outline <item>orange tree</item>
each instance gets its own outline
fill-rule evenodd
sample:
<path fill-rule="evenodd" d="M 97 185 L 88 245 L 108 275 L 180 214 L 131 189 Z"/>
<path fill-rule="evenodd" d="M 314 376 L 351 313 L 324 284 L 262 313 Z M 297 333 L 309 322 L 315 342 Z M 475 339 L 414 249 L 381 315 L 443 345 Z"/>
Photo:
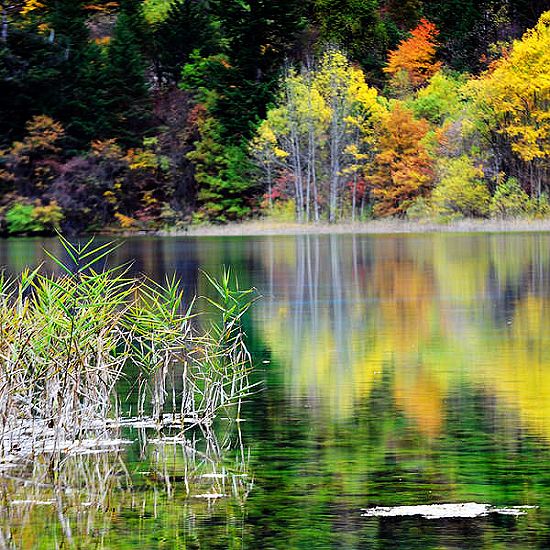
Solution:
<path fill-rule="evenodd" d="M 424 142 L 430 129 L 427 121 L 423 119 L 419 120 L 415 119 L 411 111 L 397 102 L 389 112 L 383 116 L 377 143 L 378 152 L 374 161 L 373 171 L 368 177 L 371 186 L 372 194 L 376 201 L 375 208 L 375 214 L 383 216 L 404 216 L 408 208 L 417 198 L 428 194 L 432 186 L 434 176 L 433 161 Z"/>
<path fill-rule="evenodd" d="M 421 19 L 419 25 L 411 31 L 411 35 L 408 39 L 401 41 L 397 48 L 389 52 L 388 65 L 382 70 L 392 76 L 392 80 L 399 82 L 405 77 L 413 88 L 418 88 L 427 82 L 441 67 L 441 63 L 434 60 L 438 44 L 436 40 L 439 32 L 434 24 L 425 19 Z"/>

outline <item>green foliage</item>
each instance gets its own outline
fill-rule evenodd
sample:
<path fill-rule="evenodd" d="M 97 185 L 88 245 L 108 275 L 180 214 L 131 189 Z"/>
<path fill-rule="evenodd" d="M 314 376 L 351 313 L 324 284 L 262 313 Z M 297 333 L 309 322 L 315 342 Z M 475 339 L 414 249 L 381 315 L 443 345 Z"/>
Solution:
<path fill-rule="evenodd" d="M 195 53 L 195 59 L 199 60 L 215 53 L 219 46 L 219 32 L 213 18 L 203 3 L 189 0 L 176 0 L 168 4 L 164 2 L 168 7 L 162 21 L 156 25 L 154 30 L 155 66 L 158 77 L 161 81 L 174 84 L 179 82 L 183 66 L 191 59 L 191 54 Z"/>
<path fill-rule="evenodd" d="M 239 219 L 248 215 L 252 212 L 252 197 L 255 184 L 250 176 L 251 172 L 246 148 L 242 146 L 223 144 L 220 135 L 220 124 L 210 116 L 204 116 L 200 122 L 201 140 L 195 144 L 196 149 L 188 154 L 188 158 L 193 162 L 195 169 L 195 178 L 199 186 L 197 198 L 200 205 L 199 219 L 207 219 L 222 222 Z"/>
<path fill-rule="evenodd" d="M 298 32 L 303 26 L 303 5 L 287 0 L 280 2 L 267 2 L 253 1 L 248 4 L 233 0 L 229 2 L 211 1 L 212 16 L 218 21 L 221 34 L 220 53 L 202 58 L 198 50 L 194 51 L 189 63 L 184 66 L 182 88 L 197 90 L 196 96 L 204 112 L 199 116 L 198 127 L 200 138 L 195 144 L 195 149 L 186 156 L 193 163 L 198 190 L 197 198 L 201 208 L 198 218 L 215 219 L 222 222 L 243 217 L 252 212 L 254 189 L 245 141 L 250 138 L 259 118 L 265 116 L 266 106 L 273 96 L 277 75 L 285 56 L 294 45 Z"/>
<path fill-rule="evenodd" d="M 60 224 L 64 217 L 62 209 L 54 202 L 44 206 L 18 203 L 10 207 L 5 214 L 5 221 L 7 226 L 8 234 L 12 235 L 42 233 L 46 232 L 51 233 L 59 229 Z"/>
<path fill-rule="evenodd" d="M 145 62 L 141 52 L 138 36 L 134 33 L 135 23 L 135 16 L 122 12 L 118 16 L 112 39 L 109 45 L 107 71 L 110 96 L 109 111 L 113 119 L 111 124 L 114 134 L 120 136 L 123 141 L 132 144 L 139 143 L 139 135 L 147 112 L 148 90 L 145 75 Z"/>
<path fill-rule="evenodd" d="M 528 195 L 522 188 L 516 178 L 500 178 L 491 201 L 491 214 L 496 217 L 506 218 L 523 217 L 529 214 L 530 207 L 530 200 Z"/>
<path fill-rule="evenodd" d="M 277 201 L 270 207 L 265 210 L 268 220 L 281 223 L 288 222 L 294 222 L 296 219 L 296 206 L 294 200 L 287 200 L 283 201 Z"/>
<path fill-rule="evenodd" d="M 530 200 L 530 212 L 533 217 L 538 218 L 546 218 L 550 216 L 550 200 L 547 194 L 544 191 L 538 198 L 533 196 Z"/>
<path fill-rule="evenodd" d="M 414 100 L 410 101 L 409 105 L 417 117 L 424 118 L 435 124 L 440 125 L 446 120 L 455 118 L 460 112 L 463 106 L 463 102 L 460 90 L 465 80 L 463 77 L 445 73 L 439 70 L 430 80 L 428 85 L 418 91 Z"/>
<path fill-rule="evenodd" d="M 19 234 L 39 232 L 42 231 L 43 227 L 36 219 L 34 215 L 34 206 L 27 204 L 14 204 L 6 213 L 5 218 L 9 234 L 15 235 Z"/>
<path fill-rule="evenodd" d="M 148 23 L 153 24 L 164 21 L 166 18 L 172 5 L 174 4 L 173 0 L 144 0 L 143 5 L 143 12 L 145 18 Z"/>
<path fill-rule="evenodd" d="M 314 0 L 313 4 L 315 16 L 319 23 L 320 33 L 320 40 L 326 45 L 335 45 L 347 52 L 354 61 L 358 61 L 367 71 L 374 72 L 375 75 L 379 73 L 385 58 L 385 51 L 389 44 L 387 29 L 380 17 L 380 8 L 378 0 L 318 0 Z"/>
<path fill-rule="evenodd" d="M 447 220 L 463 217 L 487 217 L 490 210 L 490 195 L 487 188 L 482 179 L 483 174 L 482 170 L 474 165 L 470 158 L 464 155 L 460 157 L 441 161 L 439 166 L 440 176 L 439 182 L 432 194 L 431 201 L 434 214 L 438 217 Z"/>
<path fill-rule="evenodd" d="M 424 15 L 434 22 L 440 30 L 441 52 L 447 62 L 452 68 L 463 71 L 479 69 L 481 56 L 487 51 L 487 45 L 498 40 L 499 27 L 507 30 L 510 20 L 504 2 L 480 2 L 476 0 L 424 0 Z"/>
<path fill-rule="evenodd" d="M 80 49 L 86 46 L 89 34 L 86 24 L 86 14 L 84 10 L 85 4 L 85 0 L 57 0 L 54 2 L 49 2 L 51 6 L 47 13 L 49 22 L 56 33 L 55 39 L 61 46 L 65 48 L 67 56 L 77 55 Z"/>
<path fill-rule="evenodd" d="M 221 53 L 227 54 L 227 62 L 223 66 L 223 70 L 217 70 L 210 80 L 203 86 L 216 94 L 216 101 L 209 106 L 209 112 L 220 122 L 221 135 L 229 142 L 238 144 L 243 138 L 248 139 L 253 132 L 258 119 L 264 117 L 267 104 L 272 100 L 281 68 L 286 58 L 296 46 L 300 31 L 304 28 L 305 4 L 291 0 L 281 0 L 277 2 L 265 2 L 261 0 L 252 0 L 248 3 L 237 0 L 215 0 L 210 3 L 213 16 L 219 22 L 221 33 L 220 42 L 223 47 Z"/>
<path fill-rule="evenodd" d="M 113 115 L 114 92 L 109 85 L 108 58 L 106 49 L 90 42 L 79 54 L 78 60 L 67 69 L 74 77 L 65 77 L 71 86 L 67 88 L 67 96 L 58 116 L 60 120 L 66 121 L 70 128 L 69 141 L 74 149 L 87 148 L 93 139 L 105 139 L 114 133 Z"/>
<path fill-rule="evenodd" d="M 426 221 L 432 219 L 434 216 L 432 206 L 430 200 L 424 197 L 419 197 L 413 201 L 411 205 L 407 208 L 406 215 L 409 220 L 420 221 Z"/>

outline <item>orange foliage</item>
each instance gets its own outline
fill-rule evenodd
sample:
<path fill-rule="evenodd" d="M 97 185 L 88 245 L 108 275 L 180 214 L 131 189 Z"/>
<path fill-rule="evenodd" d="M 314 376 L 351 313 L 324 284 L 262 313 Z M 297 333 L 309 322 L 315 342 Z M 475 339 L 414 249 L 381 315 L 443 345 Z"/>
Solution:
<path fill-rule="evenodd" d="M 112 37 L 106 36 L 102 37 L 95 38 L 94 40 L 93 40 L 96 45 L 101 46 L 106 46 L 110 44 L 111 38 Z"/>
<path fill-rule="evenodd" d="M 99 2 L 88 4 L 84 6 L 84 10 L 85 9 L 92 12 L 107 13 L 111 13 L 117 10 L 119 6 L 118 2 L 107 1 L 106 3 Z"/>
<path fill-rule="evenodd" d="M 413 87 L 420 87 L 430 79 L 441 67 L 441 63 L 435 61 L 435 55 L 438 44 L 436 40 L 439 32 L 434 24 L 425 19 L 421 19 L 419 24 L 411 33 L 411 37 L 405 40 L 401 41 L 397 49 L 390 51 L 388 59 L 388 65 L 383 70 L 390 75 L 395 76 L 402 72 L 406 73 Z"/>
<path fill-rule="evenodd" d="M 108 139 L 106 140 L 96 140 L 91 143 L 91 154 L 92 156 L 104 159 L 113 159 L 120 160 L 123 156 L 123 152 L 120 146 L 117 144 L 115 139 Z"/>
<path fill-rule="evenodd" d="M 122 228 L 125 229 L 129 229 L 136 226 L 137 225 L 137 221 L 133 218 L 122 214 L 118 212 L 117 211 L 114 215 L 117 220 Z"/>
<path fill-rule="evenodd" d="M 32 118 L 26 125 L 27 135 L 23 141 L 14 143 L 12 149 L 12 154 L 17 155 L 23 154 L 24 155 L 40 151 L 50 153 L 57 153 L 61 150 L 57 144 L 65 135 L 62 125 L 45 115 L 39 115 Z"/>
<path fill-rule="evenodd" d="M 392 215 L 402 216 L 416 198 L 427 195 L 431 187 L 433 179 L 433 162 L 423 141 L 429 130 L 428 122 L 424 119 L 420 120 L 415 119 L 411 111 L 398 103 L 384 119 L 378 140 L 378 148 L 380 152 L 376 155 L 374 171 L 369 178 L 372 188 L 372 193 L 378 202 L 375 208 L 376 213 L 383 216 Z"/>

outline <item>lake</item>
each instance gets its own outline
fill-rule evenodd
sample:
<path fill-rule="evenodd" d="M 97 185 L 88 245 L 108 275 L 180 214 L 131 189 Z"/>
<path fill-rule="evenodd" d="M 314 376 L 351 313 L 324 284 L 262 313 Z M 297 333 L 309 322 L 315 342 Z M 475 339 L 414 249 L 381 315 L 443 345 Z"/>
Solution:
<path fill-rule="evenodd" d="M 245 322 L 259 389 L 244 406 L 238 446 L 217 446 L 222 475 L 208 474 L 211 457 L 199 453 L 195 479 L 201 487 L 191 494 L 185 477 L 190 461 L 185 449 L 163 448 L 143 453 L 136 435 L 120 457 L 82 457 L 66 475 L 67 488 L 85 469 L 95 481 L 90 490 L 103 494 L 101 509 L 68 498 L 63 518 L 46 503 L 16 508 L 9 484 L 21 474 L 7 474 L 2 491 L 1 546 L 10 536 L 15 548 L 68 548 L 65 521 L 70 527 L 76 548 L 154 548 L 341 549 L 550 548 L 550 234 L 327 235 L 256 237 L 130 238 L 110 263 L 134 260 L 131 269 L 159 279 L 176 271 L 192 295 L 209 293 L 202 271 L 218 275 L 224 266 L 231 266 L 243 287 L 255 287 L 261 296 Z M 499 507 L 532 506 L 522 513 L 486 513 L 477 517 L 428 519 L 417 515 L 369 516 L 365 508 L 471 502 Z M 47 259 L 41 248 L 60 249 L 54 240 L 21 239 L 0 241 L 0 264 L 13 273 Z M 163 463 L 164 479 L 148 474 L 152 463 Z M 132 480 L 131 488 L 118 489 L 124 476 Z"/>

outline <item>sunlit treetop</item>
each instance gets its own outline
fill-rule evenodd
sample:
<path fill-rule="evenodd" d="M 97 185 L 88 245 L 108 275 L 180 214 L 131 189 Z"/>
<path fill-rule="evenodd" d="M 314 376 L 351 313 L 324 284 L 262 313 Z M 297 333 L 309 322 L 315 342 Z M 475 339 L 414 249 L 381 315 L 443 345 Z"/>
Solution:
<path fill-rule="evenodd" d="M 523 160 L 529 162 L 535 159 L 550 159 L 550 11 L 546 11 L 540 18 L 535 28 L 527 31 L 521 39 L 514 42 L 511 50 L 498 61 L 492 64 L 488 72 L 470 84 L 468 88 L 472 96 L 491 118 L 492 122 L 499 131 L 510 139 L 512 148 Z"/>
<path fill-rule="evenodd" d="M 441 67 L 441 62 L 436 61 L 435 57 L 438 45 L 437 38 L 439 32 L 434 24 L 425 19 L 421 19 L 419 25 L 411 31 L 411 35 L 408 39 L 401 41 L 397 48 L 389 52 L 388 61 L 387 66 L 382 70 L 393 77 L 405 72 L 410 82 L 413 87 L 418 88 L 427 82 Z"/>

